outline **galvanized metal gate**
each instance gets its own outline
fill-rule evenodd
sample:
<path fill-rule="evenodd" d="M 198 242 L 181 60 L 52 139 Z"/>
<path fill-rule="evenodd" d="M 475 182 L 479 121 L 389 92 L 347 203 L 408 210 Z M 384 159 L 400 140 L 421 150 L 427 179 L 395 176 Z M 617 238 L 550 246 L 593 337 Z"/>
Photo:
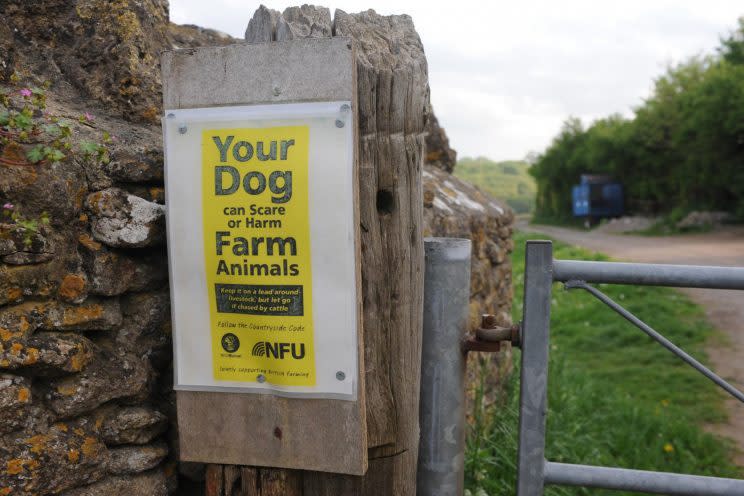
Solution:
<path fill-rule="evenodd" d="M 695 496 L 708 495 L 744 495 L 744 481 L 740 480 L 551 462 L 545 459 L 545 433 L 546 427 L 551 290 L 553 282 L 564 282 L 566 289 L 582 289 L 587 291 L 740 401 L 744 402 L 743 394 L 589 283 L 624 284 L 744 290 L 744 268 L 553 260 L 552 242 L 547 241 L 529 241 L 526 248 L 524 312 L 520 336 L 522 352 L 517 496 L 542 496 L 545 485 L 577 486 L 663 494 Z"/>

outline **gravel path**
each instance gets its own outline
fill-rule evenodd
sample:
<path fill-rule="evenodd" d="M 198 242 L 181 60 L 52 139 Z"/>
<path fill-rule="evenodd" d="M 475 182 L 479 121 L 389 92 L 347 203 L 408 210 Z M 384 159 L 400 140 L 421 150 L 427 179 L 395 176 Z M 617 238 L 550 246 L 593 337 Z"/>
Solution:
<path fill-rule="evenodd" d="M 543 233 L 566 243 L 605 253 L 619 260 L 635 262 L 731 266 L 744 266 L 744 228 L 725 228 L 710 233 L 664 237 L 630 236 L 537 225 L 522 224 L 517 227 L 522 231 Z M 711 343 L 707 349 L 713 370 L 740 389 L 744 391 L 744 292 L 700 289 L 683 289 L 695 302 L 703 306 L 711 323 L 723 332 L 727 339 Z M 726 401 L 729 418 L 728 423 L 711 425 L 709 430 L 734 440 L 740 449 L 735 462 L 744 468 L 744 406 L 732 398 Z"/>

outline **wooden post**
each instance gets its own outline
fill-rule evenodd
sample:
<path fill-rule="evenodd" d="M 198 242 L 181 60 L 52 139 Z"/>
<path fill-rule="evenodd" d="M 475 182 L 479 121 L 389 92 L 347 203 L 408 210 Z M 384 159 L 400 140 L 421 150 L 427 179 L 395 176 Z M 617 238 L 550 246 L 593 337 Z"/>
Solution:
<path fill-rule="evenodd" d="M 200 190 L 204 168 L 215 164 L 202 161 L 204 150 L 202 131 L 221 122 L 216 116 L 227 108 L 231 116 L 220 125 L 229 129 L 252 112 L 295 112 L 322 109 L 324 117 L 296 118 L 288 122 L 306 122 L 304 145 L 312 158 L 307 180 L 294 183 L 294 193 L 313 187 L 305 212 L 309 217 L 316 254 L 312 263 L 321 269 L 311 278 L 322 289 L 326 280 L 328 298 L 321 292 L 312 301 L 312 313 L 319 316 L 310 339 L 325 346 L 324 357 L 320 345 L 314 348 L 315 369 L 320 374 L 315 385 L 325 384 L 319 395 L 288 397 L 275 390 L 246 392 L 211 384 L 213 362 L 198 351 L 212 352 L 209 342 L 198 341 L 211 330 L 208 318 L 201 322 L 205 290 L 187 292 L 203 268 L 204 257 L 185 236 L 171 243 L 171 278 L 176 294 L 175 314 L 176 372 L 190 372 L 200 365 L 208 370 L 195 385 L 178 383 L 177 400 L 181 461 L 270 466 L 361 475 L 367 471 L 367 437 L 365 417 L 361 271 L 357 155 L 351 153 L 358 142 L 356 120 L 344 121 L 344 115 L 356 116 L 355 60 L 351 39 L 345 38 L 298 40 L 281 44 L 241 45 L 167 51 L 162 59 L 166 116 L 165 137 L 171 147 L 168 153 L 169 219 L 170 233 L 189 233 L 208 202 L 195 202 L 189 196 L 195 183 Z M 210 487 L 219 494 L 232 489 L 239 470 L 210 470 Z M 269 357 L 268 344 L 260 340 L 253 346 L 250 332 L 241 333 L 246 356 Z M 262 470 L 260 489 L 286 483 L 296 478 Z M 324 200 L 326 191 L 344 203 L 343 214 L 336 215 L 338 205 Z M 206 111 L 209 116 L 201 123 L 192 116 Z M 283 326 L 275 339 L 289 339 Z M 327 257 L 333 248 L 344 250 L 343 254 Z M 322 221 L 336 219 L 335 230 Z M 349 389 L 349 393 L 325 394 L 330 391 Z M 302 159 L 286 167 L 298 169 Z M 277 122 L 263 118 L 271 129 Z M 339 334 L 328 337 L 334 325 Z M 178 355 L 179 347 L 192 355 Z M 333 145 L 321 144 L 324 135 Z M 267 380 L 259 373 L 257 383 Z M 342 266 L 343 274 L 332 272 Z M 248 197 L 234 201 L 250 202 Z M 336 239 L 331 245 L 321 243 Z M 258 344 L 266 348 L 257 352 Z"/>
<path fill-rule="evenodd" d="M 333 26 L 327 9 L 305 6 L 288 8 L 283 14 L 261 7 L 251 21 L 245 37 L 254 43 L 280 41 L 306 36 L 319 37 L 334 35 L 352 38 L 357 46 L 357 68 L 360 182 L 359 201 L 362 249 L 365 387 L 369 468 L 366 475 L 360 477 L 318 472 L 242 467 L 240 484 L 234 483 L 232 470 L 210 468 L 207 474 L 222 474 L 221 484 L 208 483 L 209 496 L 285 495 L 322 496 L 360 495 L 415 496 L 418 444 L 418 422 L 423 296 L 423 207 L 421 174 L 424 160 L 426 111 L 429 99 L 426 58 L 420 41 L 409 16 L 380 16 L 371 11 L 351 15 L 336 10 Z"/>

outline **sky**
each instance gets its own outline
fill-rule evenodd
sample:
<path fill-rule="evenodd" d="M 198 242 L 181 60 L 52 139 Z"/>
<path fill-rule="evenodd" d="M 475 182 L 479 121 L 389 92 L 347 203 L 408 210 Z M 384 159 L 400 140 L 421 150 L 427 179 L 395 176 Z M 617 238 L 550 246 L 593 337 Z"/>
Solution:
<path fill-rule="evenodd" d="M 632 116 L 633 111 L 650 93 L 654 80 L 671 64 L 679 63 L 692 55 L 714 53 L 720 38 L 734 29 L 738 17 L 744 15 L 744 3 L 738 0 L 552 0 L 488 1 L 460 0 L 456 2 L 371 0 L 340 0 L 320 5 L 349 12 L 357 12 L 371 8 L 384 15 L 405 13 L 411 15 L 424 46 L 428 61 L 432 103 L 437 116 L 459 156 L 485 156 L 495 160 L 521 159 L 531 152 L 542 153 L 568 116 L 576 116 L 586 123 L 613 113 Z M 242 39 L 249 19 L 261 2 L 241 0 L 170 0 L 171 21 L 181 24 L 193 24 L 219 30 Z M 268 7 L 281 11 L 286 7 L 302 3 L 263 1 Z"/>

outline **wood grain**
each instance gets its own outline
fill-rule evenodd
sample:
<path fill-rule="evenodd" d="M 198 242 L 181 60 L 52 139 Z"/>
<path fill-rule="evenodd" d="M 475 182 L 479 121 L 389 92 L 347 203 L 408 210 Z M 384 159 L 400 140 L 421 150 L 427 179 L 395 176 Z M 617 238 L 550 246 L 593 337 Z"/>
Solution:
<path fill-rule="evenodd" d="M 333 27 L 334 35 L 352 38 L 356 46 L 357 82 L 358 93 L 355 97 L 359 130 L 358 148 L 359 166 L 359 210 L 361 241 L 366 417 L 369 448 L 369 470 L 362 477 L 313 471 L 287 471 L 282 494 L 296 494 L 295 480 L 302 478 L 302 496 L 414 496 L 418 447 L 418 413 L 423 297 L 423 221 L 422 172 L 425 144 L 424 133 L 429 97 L 427 66 L 422 46 L 409 16 L 380 16 L 371 11 L 351 15 L 337 10 Z M 246 35 L 253 42 L 277 42 L 276 23 L 281 21 L 282 14 L 262 7 Z M 316 26 L 325 16 L 323 12 L 311 12 L 313 6 L 293 7 L 291 18 L 306 26 Z M 244 487 L 259 487 L 258 492 L 244 492 L 246 496 L 274 494 L 262 488 L 263 469 L 243 469 Z M 291 32 L 329 32 L 325 29 L 304 29 L 299 25 L 292 27 Z"/>
<path fill-rule="evenodd" d="M 364 376 L 361 372 L 357 378 L 358 397 L 357 401 L 288 398 L 259 394 L 177 391 L 177 401 L 181 460 L 224 464 L 292 468 L 360 475 L 367 470 L 367 441 Z M 217 48 L 174 50 L 163 55 L 164 106 L 167 110 L 205 106 L 312 101 L 355 101 L 356 73 L 351 41 L 343 38 L 327 38 L 258 45 L 235 45 Z M 245 483 L 262 495 L 282 493 L 269 489 L 287 484 L 285 494 L 294 494 L 291 489 L 302 479 L 291 473 L 258 471 L 258 484 Z M 241 485 L 247 473 L 230 468 L 222 471 L 221 486 L 213 490 L 226 493 Z M 358 289 L 358 357 L 360 372 L 364 370 L 361 300 L 362 291 Z M 361 269 L 357 266 L 357 285 L 361 287 Z M 210 468 L 217 479 L 218 470 Z M 357 250 L 361 246 L 357 232 Z M 362 259 L 357 252 L 357 265 Z"/>

